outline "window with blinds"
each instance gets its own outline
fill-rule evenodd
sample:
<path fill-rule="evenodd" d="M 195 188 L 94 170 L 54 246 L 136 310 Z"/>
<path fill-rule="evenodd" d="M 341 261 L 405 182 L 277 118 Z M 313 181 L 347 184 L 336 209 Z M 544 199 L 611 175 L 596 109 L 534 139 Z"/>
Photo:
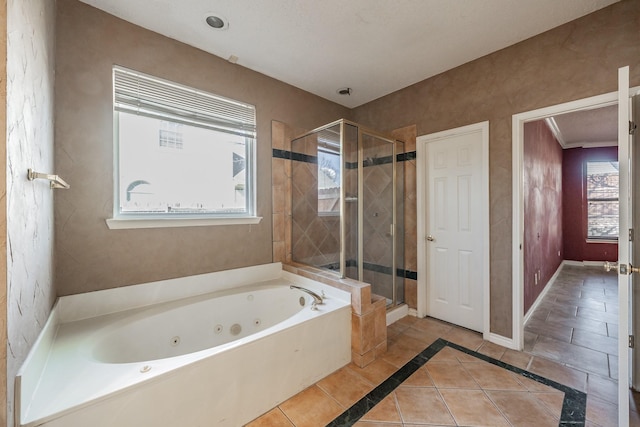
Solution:
<path fill-rule="evenodd" d="M 587 238 L 592 239 L 617 240 L 619 231 L 619 170 L 617 161 L 591 161 L 586 163 L 587 220 Z"/>
<path fill-rule="evenodd" d="M 255 165 L 256 114 L 254 106 L 116 66 L 113 69 L 114 95 L 114 136 L 116 147 L 115 199 L 114 214 L 116 218 L 166 218 L 241 217 L 255 215 L 254 169 Z"/>

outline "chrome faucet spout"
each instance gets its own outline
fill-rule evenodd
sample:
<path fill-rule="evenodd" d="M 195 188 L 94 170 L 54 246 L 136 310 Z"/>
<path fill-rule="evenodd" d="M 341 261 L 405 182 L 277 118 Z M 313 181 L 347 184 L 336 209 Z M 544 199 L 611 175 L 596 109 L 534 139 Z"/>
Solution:
<path fill-rule="evenodd" d="M 290 289 L 295 289 L 300 290 L 312 296 L 312 297 L 314 301 L 313 301 L 311 309 L 313 310 L 317 310 L 317 305 L 319 305 L 323 304 L 323 297 L 322 297 L 313 291 L 310 290 L 306 288 L 294 285 L 290 285 Z"/>

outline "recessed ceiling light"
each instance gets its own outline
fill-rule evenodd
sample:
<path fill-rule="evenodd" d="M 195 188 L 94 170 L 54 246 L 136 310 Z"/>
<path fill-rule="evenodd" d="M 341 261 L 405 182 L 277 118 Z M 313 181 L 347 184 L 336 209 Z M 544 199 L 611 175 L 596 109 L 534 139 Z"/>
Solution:
<path fill-rule="evenodd" d="M 350 96 L 353 90 L 349 87 L 345 87 L 337 90 L 337 93 L 340 95 L 346 95 Z"/>
<path fill-rule="evenodd" d="M 212 28 L 216 29 L 223 30 L 228 28 L 228 22 L 225 18 L 220 15 L 216 14 L 210 14 L 212 13 L 208 14 L 207 14 L 205 18 L 205 22 Z"/>

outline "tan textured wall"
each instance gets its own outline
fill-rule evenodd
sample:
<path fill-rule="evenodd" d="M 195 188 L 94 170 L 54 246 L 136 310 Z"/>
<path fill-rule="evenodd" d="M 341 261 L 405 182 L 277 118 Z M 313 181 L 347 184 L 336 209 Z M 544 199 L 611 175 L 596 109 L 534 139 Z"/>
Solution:
<path fill-rule="evenodd" d="M 59 295 L 63 295 L 270 262 L 272 258 L 271 163 L 271 121 L 275 119 L 302 128 L 311 129 L 347 115 L 349 111 L 345 108 L 265 76 L 123 21 L 75 0 L 58 0 L 56 104 L 56 171 L 71 184 L 72 189 L 56 195 L 56 281 Z M 113 190 L 113 159 L 111 73 L 113 63 L 255 105 L 257 109 L 258 131 L 257 156 L 257 213 L 264 218 L 258 225 L 125 230 L 108 230 L 104 220 L 112 216 Z"/>
<path fill-rule="evenodd" d="M 513 114 L 617 90 L 617 68 L 630 64 L 632 85 L 640 85 L 640 1 L 626 0 L 577 20 L 379 99 L 354 110 L 354 120 L 381 129 L 394 129 L 416 123 L 418 136 L 486 120 L 490 120 L 490 205 L 491 331 L 507 337 L 511 336 L 512 319 L 511 306 L 512 264 L 511 260 L 512 214 L 511 119 Z"/>
<path fill-rule="evenodd" d="M 7 361 L 7 268 L 7 239 L 6 184 L 6 138 L 0 138 L 3 142 L 0 146 L 0 426 L 10 425 L 7 420 L 7 386 L 8 382 Z M 6 135 L 7 70 L 6 66 L 7 52 L 6 48 L 7 24 L 7 0 L 0 0 L 0 134 Z"/>
<path fill-rule="evenodd" d="M 7 306 L 8 353 L 7 358 L 8 383 L 7 388 L 8 403 L 7 412 L 8 423 L 12 422 L 14 377 L 48 318 L 56 293 L 53 280 L 54 264 L 53 242 L 54 238 L 54 193 L 45 181 L 40 180 L 31 182 L 27 180 L 27 169 L 32 168 L 43 173 L 54 173 L 54 109 L 55 1 L 45 0 L 8 0 L 7 7 L 7 107 L 6 115 L 7 133 L 7 188 L 7 279 L 8 283 Z"/>

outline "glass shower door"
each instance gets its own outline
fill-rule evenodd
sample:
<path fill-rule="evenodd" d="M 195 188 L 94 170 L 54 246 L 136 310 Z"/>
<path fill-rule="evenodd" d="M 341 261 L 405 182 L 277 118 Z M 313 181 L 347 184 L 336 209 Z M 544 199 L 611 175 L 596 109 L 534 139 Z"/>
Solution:
<path fill-rule="evenodd" d="M 373 293 L 383 296 L 387 299 L 387 305 L 395 304 L 398 300 L 396 280 L 401 280 L 397 274 L 397 268 L 394 253 L 396 249 L 394 236 L 396 221 L 396 213 L 394 177 L 396 173 L 395 162 L 394 144 L 373 135 L 362 132 L 361 137 L 359 167 L 362 177 L 360 181 L 361 207 L 361 253 L 359 267 L 362 280 L 371 284 Z"/>

